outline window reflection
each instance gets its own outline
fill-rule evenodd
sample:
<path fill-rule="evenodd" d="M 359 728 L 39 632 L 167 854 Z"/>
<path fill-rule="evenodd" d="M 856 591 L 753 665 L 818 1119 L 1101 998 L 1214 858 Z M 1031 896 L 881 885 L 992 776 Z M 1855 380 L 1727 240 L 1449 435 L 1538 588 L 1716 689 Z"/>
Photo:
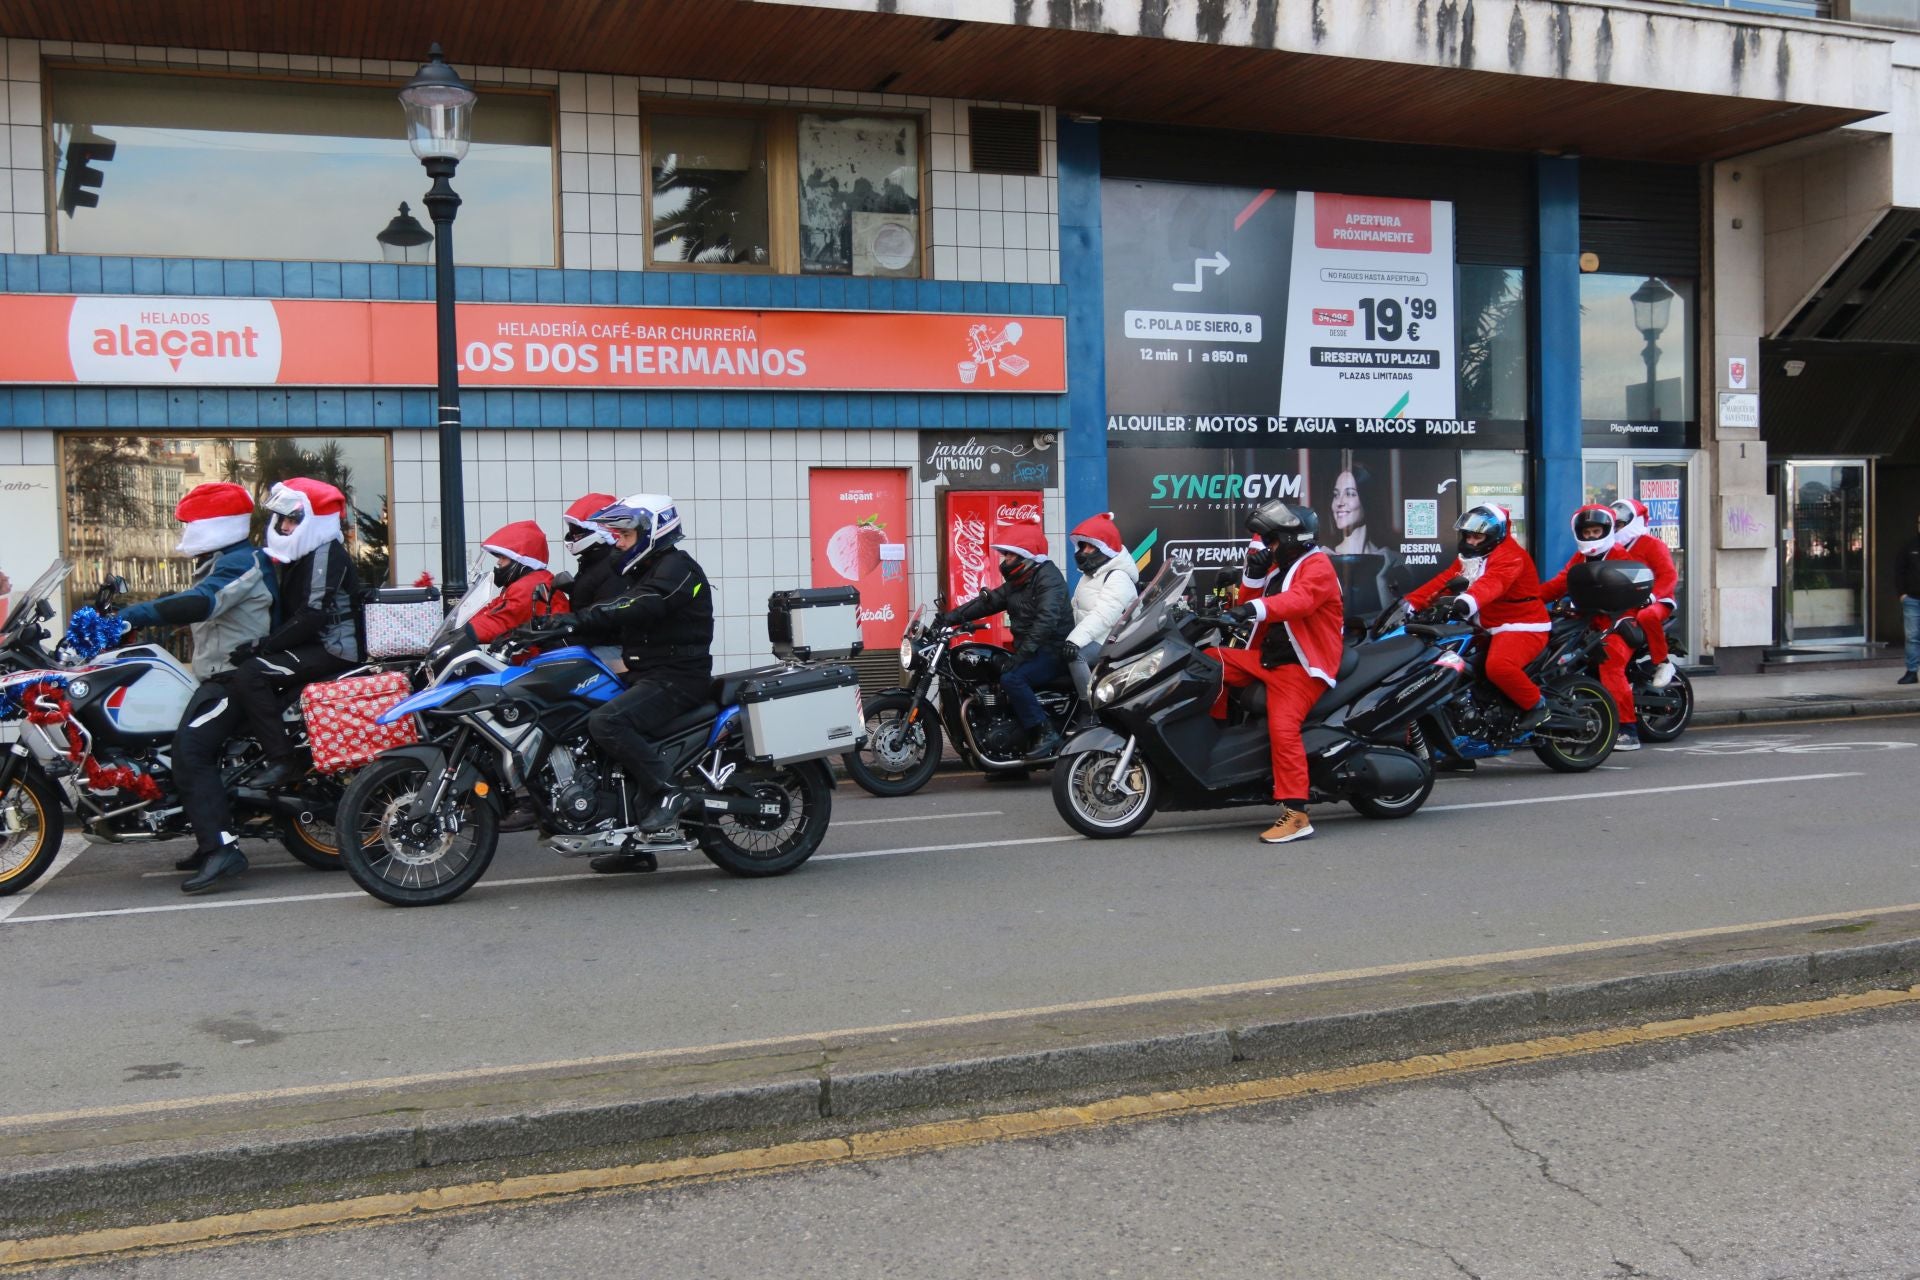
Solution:
<path fill-rule="evenodd" d="M 1518 268 L 1462 264 L 1457 275 L 1459 326 L 1459 392 L 1458 413 L 1460 417 L 1506 421 L 1524 421 L 1529 417 L 1526 274 Z"/>
<path fill-rule="evenodd" d="M 403 115 L 392 88 L 87 70 L 49 72 L 56 171 L 53 180 L 56 234 L 61 252 L 281 260 L 380 261 L 385 255 L 380 237 L 403 200 L 417 205 L 428 182 L 405 140 Z M 459 261 L 475 264 L 552 266 L 555 256 L 550 99 L 541 94 L 487 93 L 474 114 L 474 141 L 455 183 L 464 200 L 457 224 Z M 75 192 L 93 195 L 97 205 L 71 199 Z"/>
<path fill-rule="evenodd" d="M 658 262 L 766 265 L 769 260 L 767 168 L 764 123 L 756 117 L 659 116 L 650 120 L 653 258 Z"/>
<path fill-rule="evenodd" d="M 798 130 L 801 265 L 805 272 L 868 275 L 918 275 L 920 183 L 918 127 L 909 119 L 802 115 Z"/>
<path fill-rule="evenodd" d="M 1587 420 L 1644 423 L 1684 423 L 1693 421 L 1693 281 L 1635 274 L 1590 274 L 1580 277 L 1582 417 Z"/>

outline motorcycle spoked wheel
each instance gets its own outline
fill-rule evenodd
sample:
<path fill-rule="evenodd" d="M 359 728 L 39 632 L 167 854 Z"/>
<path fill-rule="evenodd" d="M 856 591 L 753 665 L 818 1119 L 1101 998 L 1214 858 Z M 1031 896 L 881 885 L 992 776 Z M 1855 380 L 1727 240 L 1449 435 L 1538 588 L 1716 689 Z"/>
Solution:
<path fill-rule="evenodd" d="M 43 876 L 56 857 L 64 835 L 64 818 L 57 787 L 37 774 L 24 773 L 16 777 L 5 793 L 0 795 L 0 897 L 25 890 Z"/>
<path fill-rule="evenodd" d="M 890 691 L 865 702 L 867 743 L 841 757 L 851 779 L 870 794 L 888 798 L 909 795 L 924 787 L 938 769 L 944 741 L 938 716 L 930 704 L 923 703 L 911 726 L 906 721 L 915 701 L 909 691 Z"/>
<path fill-rule="evenodd" d="M 381 901 L 404 907 L 435 905 L 451 901 L 470 889 L 486 871 L 498 844 L 498 818 L 492 806 L 476 797 L 452 798 L 418 831 L 409 830 L 404 814 L 409 803 L 431 780 L 428 766 L 412 758 L 378 759 L 359 772 L 348 787 L 336 817 L 343 860 L 356 885 Z M 451 816 L 455 829 L 446 831 L 440 819 Z"/>
<path fill-rule="evenodd" d="M 1408 729 L 1407 750 L 1428 763 L 1428 773 L 1424 785 L 1411 792 L 1396 796 L 1350 796 L 1347 801 L 1359 814 L 1370 819 L 1391 820 L 1409 817 L 1421 808 L 1435 786 L 1436 777 L 1432 771 L 1433 757 L 1422 730 L 1416 725 Z"/>
<path fill-rule="evenodd" d="M 1646 742 L 1665 743 L 1678 739 L 1690 724 L 1694 709 L 1694 692 L 1686 673 L 1676 671 L 1673 681 L 1662 691 L 1649 692 L 1676 694 L 1679 702 L 1674 707 L 1652 710 L 1637 707 L 1640 737 Z"/>
<path fill-rule="evenodd" d="M 274 820 L 283 847 L 296 859 L 313 870 L 337 871 L 345 868 L 335 824 L 342 789 L 328 779 L 318 786 L 322 795 L 333 801 L 320 800 L 301 815 L 280 815 Z"/>
<path fill-rule="evenodd" d="M 1596 679 L 1581 677 L 1558 688 L 1556 696 L 1569 705 L 1582 722 L 1582 729 L 1568 735 L 1568 740 L 1537 737 L 1532 747 L 1536 756 L 1552 770 L 1564 773 L 1578 773 L 1592 770 L 1604 761 L 1612 751 L 1619 726 L 1619 717 L 1612 699 Z"/>
<path fill-rule="evenodd" d="M 1057 811 L 1073 830 L 1094 839 L 1120 838 L 1134 833 L 1152 817 L 1158 802 L 1158 783 L 1152 770 L 1137 752 L 1128 767 L 1126 780 L 1134 790 L 1130 793 L 1114 791 L 1110 786 L 1120 761 L 1121 752 L 1102 748 L 1074 753 L 1057 759 L 1052 771 L 1051 788 Z"/>
<path fill-rule="evenodd" d="M 733 774 L 728 787 L 765 801 L 781 803 L 782 812 L 778 818 L 721 813 L 703 819 L 696 838 L 706 856 L 724 871 L 743 878 L 762 878 L 790 873 L 811 857 L 823 840 L 831 819 L 832 785 L 823 761 L 805 761 L 786 765 L 744 765 Z"/>

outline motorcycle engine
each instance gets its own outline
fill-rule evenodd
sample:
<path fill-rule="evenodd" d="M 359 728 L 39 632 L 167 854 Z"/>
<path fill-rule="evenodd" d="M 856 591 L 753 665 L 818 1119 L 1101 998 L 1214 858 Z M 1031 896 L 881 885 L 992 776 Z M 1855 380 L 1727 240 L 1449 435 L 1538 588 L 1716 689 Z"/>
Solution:
<path fill-rule="evenodd" d="M 967 699 L 962 712 L 975 748 L 992 762 L 1018 762 L 1027 749 L 1027 737 L 1024 729 L 1003 700 L 988 700 L 978 697 Z"/>
<path fill-rule="evenodd" d="M 559 745 L 549 753 L 541 778 L 551 824 L 555 831 L 568 834 L 580 834 L 592 831 L 618 815 L 618 797 L 610 779 L 603 775 L 592 756 L 569 745 Z"/>

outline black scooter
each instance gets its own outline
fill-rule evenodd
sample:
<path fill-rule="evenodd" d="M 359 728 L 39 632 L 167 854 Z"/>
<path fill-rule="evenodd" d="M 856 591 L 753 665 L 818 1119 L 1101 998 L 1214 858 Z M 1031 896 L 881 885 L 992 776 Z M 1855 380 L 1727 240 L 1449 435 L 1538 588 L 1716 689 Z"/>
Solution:
<path fill-rule="evenodd" d="M 1052 787 L 1056 808 L 1072 828 L 1092 838 L 1129 836 L 1159 810 L 1197 810 L 1273 803 L 1264 686 L 1256 684 L 1233 692 L 1227 721 L 1211 715 L 1222 681 L 1222 666 L 1206 650 L 1226 645 L 1234 632 L 1211 596 L 1193 596 L 1193 572 L 1166 564 L 1118 623 L 1094 670 L 1092 706 L 1101 724 L 1072 738 L 1053 770 Z M 1410 634 L 1345 648 L 1336 686 L 1319 699 L 1302 725 L 1314 801 L 1345 801 L 1366 817 L 1407 818 L 1421 807 L 1434 786 L 1430 749 L 1416 723 L 1454 693 L 1466 665 L 1421 635 Z"/>

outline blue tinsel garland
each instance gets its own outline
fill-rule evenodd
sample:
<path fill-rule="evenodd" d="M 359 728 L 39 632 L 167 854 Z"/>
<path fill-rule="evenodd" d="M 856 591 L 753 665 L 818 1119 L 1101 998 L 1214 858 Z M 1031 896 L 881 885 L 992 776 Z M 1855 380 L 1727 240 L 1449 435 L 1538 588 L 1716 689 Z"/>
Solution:
<path fill-rule="evenodd" d="M 88 661 L 116 643 L 124 631 L 124 626 L 117 616 L 103 616 L 90 606 L 84 606 L 75 611 L 70 621 L 64 642 L 65 647 L 80 661 Z"/>

